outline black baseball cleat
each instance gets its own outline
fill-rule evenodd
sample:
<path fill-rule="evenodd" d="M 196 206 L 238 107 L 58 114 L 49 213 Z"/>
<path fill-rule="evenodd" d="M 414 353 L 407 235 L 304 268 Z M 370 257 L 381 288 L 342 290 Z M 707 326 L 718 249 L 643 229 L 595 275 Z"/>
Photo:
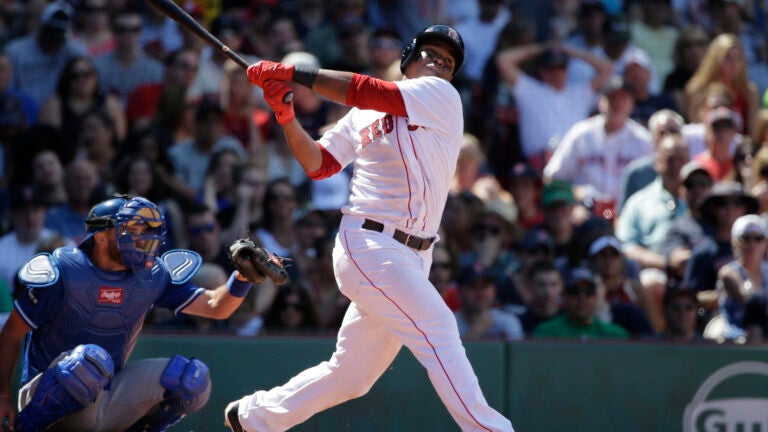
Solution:
<path fill-rule="evenodd" d="M 226 416 L 230 426 L 232 432 L 245 432 L 245 431 L 240 424 L 238 416 L 238 412 L 239 402 L 236 402 L 231 404 L 227 407 Z"/>

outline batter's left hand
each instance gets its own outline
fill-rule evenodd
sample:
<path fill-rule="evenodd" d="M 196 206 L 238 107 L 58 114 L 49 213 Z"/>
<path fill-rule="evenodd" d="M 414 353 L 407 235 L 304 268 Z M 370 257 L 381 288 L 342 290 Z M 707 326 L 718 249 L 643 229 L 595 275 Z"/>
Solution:
<path fill-rule="evenodd" d="M 247 74 L 249 81 L 253 84 L 263 88 L 267 80 L 286 81 L 290 82 L 293 78 L 294 70 L 295 69 L 293 65 L 286 65 L 281 63 L 269 61 L 260 61 L 248 67 Z"/>
<path fill-rule="evenodd" d="M 291 88 L 283 82 L 269 79 L 263 84 L 264 94 L 264 100 L 268 103 L 275 113 L 277 120 L 280 125 L 284 125 L 291 122 L 295 118 L 295 114 L 292 97 L 286 98 L 287 94 L 292 92 Z"/>

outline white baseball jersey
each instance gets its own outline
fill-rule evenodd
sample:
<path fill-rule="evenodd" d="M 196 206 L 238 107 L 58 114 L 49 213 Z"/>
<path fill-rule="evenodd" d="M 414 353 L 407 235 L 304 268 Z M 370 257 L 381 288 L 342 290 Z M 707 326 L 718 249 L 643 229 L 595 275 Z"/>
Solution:
<path fill-rule="evenodd" d="M 608 196 L 614 200 L 619 200 L 621 184 L 620 180 L 625 167 L 630 161 L 649 154 L 653 151 L 650 132 L 629 118 L 623 128 L 609 135 L 605 131 L 605 118 L 601 114 L 575 124 L 567 133 L 545 167 L 544 175 L 551 178 L 567 180 L 577 185 L 590 185 L 599 193 Z"/>
<path fill-rule="evenodd" d="M 342 209 L 344 214 L 361 215 L 396 226 L 409 233 L 433 236 L 437 232 L 448 193 L 449 183 L 454 174 L 463 132 L 463 122 L 461 102 L 458 93 L 448 81 L 435 77 L 422 77 L 398 82 L 409 117 L 405 118 L 371 110 L 361 110 L 354 108 L 318 141 L 336 158 L 342 167 L 354 162 L 354 173 L 351 182 L 350 204 Z"/>

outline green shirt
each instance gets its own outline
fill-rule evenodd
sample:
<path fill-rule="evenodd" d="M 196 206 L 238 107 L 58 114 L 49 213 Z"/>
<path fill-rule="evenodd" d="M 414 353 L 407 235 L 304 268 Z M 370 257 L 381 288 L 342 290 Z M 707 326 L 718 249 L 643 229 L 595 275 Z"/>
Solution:
<path fill-rule="evenodd" d="M 539 338 L 557 338 L 580 339 L 619 338 L 627 338 L 628 334 L 625 329 L 615 324 L 607 323 L 595 318 L 589 326 L 578 326 L 568 319 L 567 315 L 563 314 L 542 323 L 535 329 L 533 336 Z"/>

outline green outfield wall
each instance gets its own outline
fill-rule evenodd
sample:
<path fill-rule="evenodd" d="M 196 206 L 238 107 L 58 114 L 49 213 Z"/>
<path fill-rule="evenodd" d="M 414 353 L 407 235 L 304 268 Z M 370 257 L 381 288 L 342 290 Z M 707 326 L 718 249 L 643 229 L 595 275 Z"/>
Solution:
<path fill-rule="evenodd" d="M 532 341 L 512 343 L 490 341 L 465 343 L 467 351 L 489 403 L 511 419 L 517 432 L 573 431 L 768 432 L 768 347 L 722 346 L 685 346 L 647 343 L 549 342 Z M 244 338 L 228 337 L 144 335 L 140 338 L 132 359 L 181 354 L 201 358 L 212 369 L 213 389 L 211 399 L 202 411 L 189 416 L 173 429 L 179 431 L 223 431 L 223 410 L 228 402 L 250 392 L 280 384 L 301 370 L 327 359 L 334 348 L 334 338 Z M 300 431 L 389 431 L 459 431 L 429 383 L 426 373 L 409 352 L 403 350 L 389 369 L 367 395 L 317 415 L 293 430 Z"/>

